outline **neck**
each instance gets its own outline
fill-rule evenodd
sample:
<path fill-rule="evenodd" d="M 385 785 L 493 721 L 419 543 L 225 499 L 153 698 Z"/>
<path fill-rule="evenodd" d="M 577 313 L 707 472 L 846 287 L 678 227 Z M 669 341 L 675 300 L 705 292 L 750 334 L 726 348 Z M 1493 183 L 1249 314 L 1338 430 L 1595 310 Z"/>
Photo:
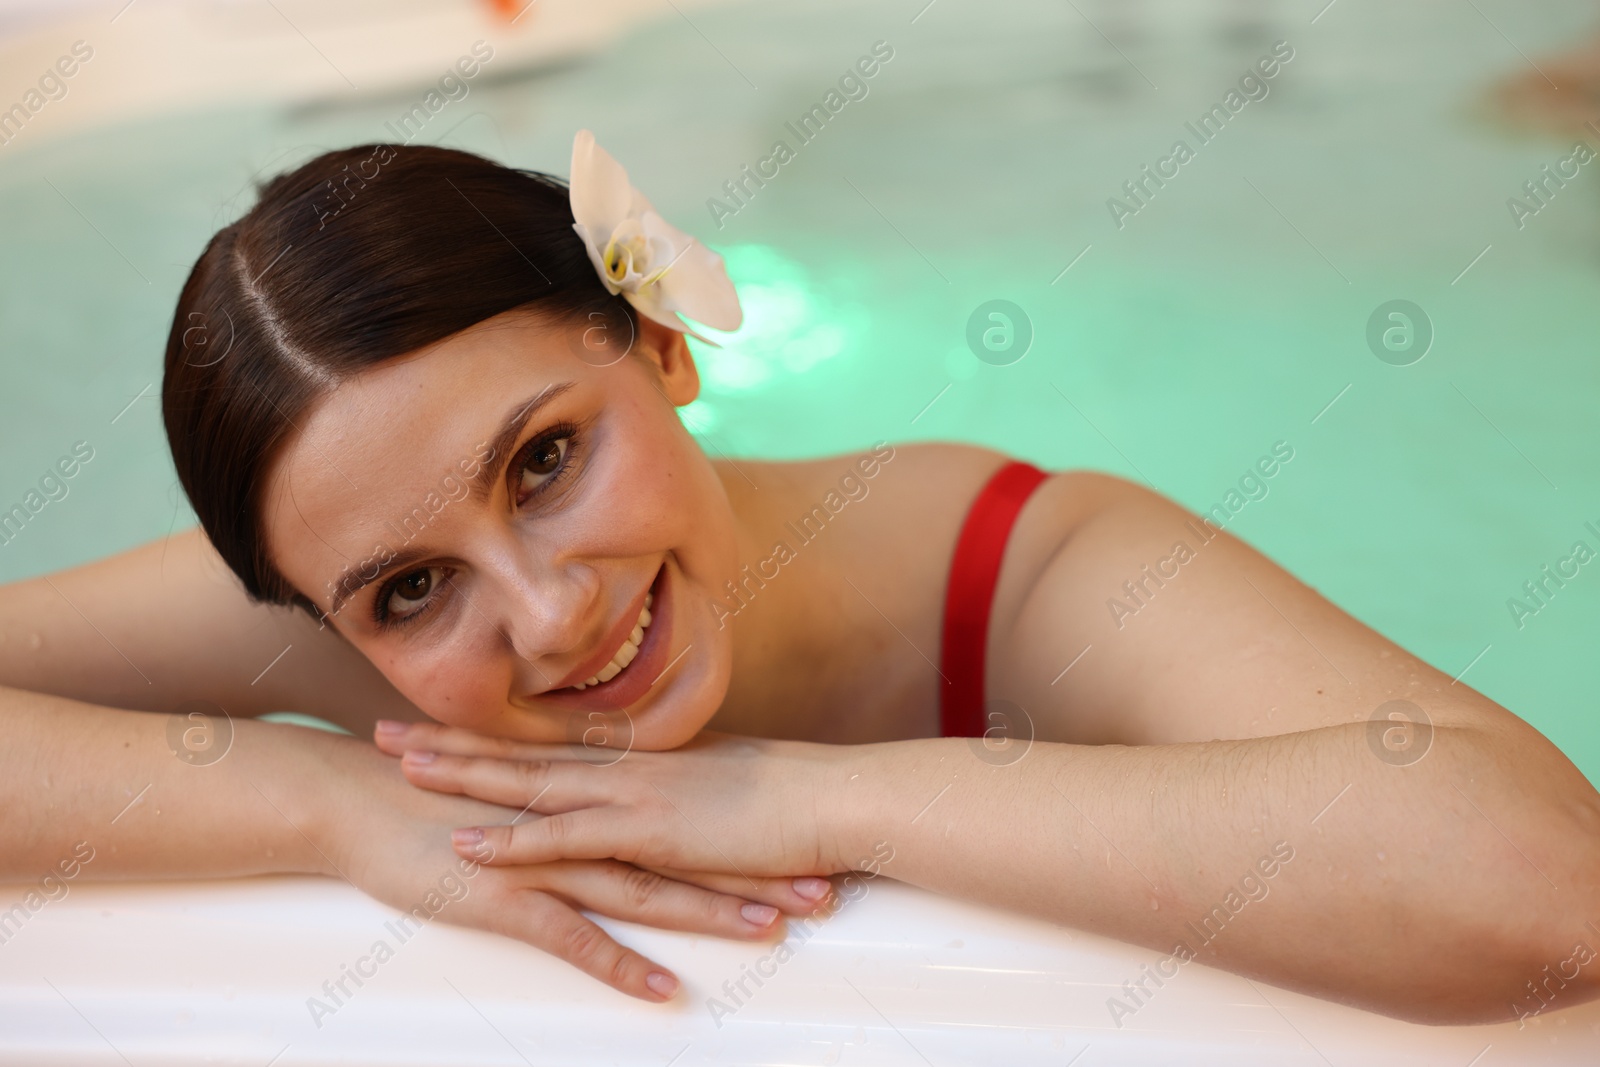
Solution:
<path fill-rule="evenodd" d="M 802 584 L 793 570 L 805 561 L 806 547 L 784 526 L 789 513 L 798 509 L 799 490 L 789 473 L 765 463 L 720 461 L 714 464 L 732 506 L 738 558 L 730 584 L 713 592 L 733 651 L 733 668 L 728 690 L 711 728 L 764 736 L 793 736 L 792 665 L 804 661 L 812 636 L 802 624 L 808 616 Z M 780 542 L 794 554 L 777 550 Z"/>
<path fill-rule="evenodd" d="M 886 678 L 875 664 L 872 642 L 862 639 L 882 621 L 844 578 L 854 554 L 850 531 L 832 524 L 819 531 L 800 522 L 829 489 L 836 474 L 831 468 L 819 473 L 806 463 L 756 463 L 714 463 L 732 505 L 739 554 L 733 588 L 717 591 L 726 612 L 721 622 L 731 633 L 733 671 L 723 704 L 709 725 L 711 729 L 757 736 L 839 742 L 867 740 L 893 731 L 894 701 L 876 688 Z"/>

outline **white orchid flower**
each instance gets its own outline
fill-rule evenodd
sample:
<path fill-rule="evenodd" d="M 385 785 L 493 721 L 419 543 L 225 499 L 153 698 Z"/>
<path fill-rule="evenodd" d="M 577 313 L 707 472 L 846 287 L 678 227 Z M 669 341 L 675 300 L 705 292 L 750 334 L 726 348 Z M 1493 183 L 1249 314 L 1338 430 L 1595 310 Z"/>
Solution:
<path fill-rule="evenodd" d="M 591 131 L 583 129 L 575 136 L 570 176 L 570 192 L 575 230 L 583 240 L 590 258 L 609 292 L 623 295 L 643 316 L 715 347 L 721 347 L 687 326 L 679 315 L 722 331 L 736 330 L 742 322 L 742 310 L 721 256 L 665 221 L 639 191 L 630 185 L 625 169 L 596 143 Z"/>

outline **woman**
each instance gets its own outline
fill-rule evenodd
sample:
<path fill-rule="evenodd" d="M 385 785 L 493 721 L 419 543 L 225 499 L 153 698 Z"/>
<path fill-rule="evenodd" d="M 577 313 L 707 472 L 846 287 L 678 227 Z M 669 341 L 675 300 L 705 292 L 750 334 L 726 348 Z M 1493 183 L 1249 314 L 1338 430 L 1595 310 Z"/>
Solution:
<path fill-rule="evenodd" d="M 9 684 L 118 707 L 166 708 L 202 696 L 241 716 L 287 705 L 375 729 L 378 746 L 241 720 L 228 757 L 198 768 L 164 755 L 167 720 L 12 692 L 11 806 L 26 813 L 4 850 L 17 874 L 103 827 L 144 785 L 163 815 L 120 814 L 116 852 L 92 876 L 213 875 L 275 870 L 334 873 L 401 907 L 452 863 L 471 862 L 475 890 L 443 917 L 522 937 L 635 996 L 666 1000 L 678 987 L 670 973 L 613 942 L 573 908 L 733 936 L 772 937 L 778 913 L 811 910 L 835 873 L 862 868 L 1123 939 L 1387 1014 L 1438 1023 L 1506 1019 L 1543 967 L 1571 958 L 1600 893 L 1600 797 L 1553 745 L 1511 713 L 1363 626 L 1246 545 L 1152 492 L 1106 474 L 1039 472 L 982 447 L 879 444 L 871 452 L 790 464 L 708 459 L 675 414 L 699 389 L 683 317 L 728 329 L 739 313 L 719 259 L 663 222 L 610 158 L 579 134 L 571 185 L 446 149 L 370 145 L 326 154 L 268 183 L 253 211 L 214 237 L 184 287 L 169 341 L 163 407 L 177 470 L 212 548 L 193 536 L 13 589 L 19 619 L 54 613 L 47 648 L 92 618 L 107 648 L 81 641 L 51 661 L 9 660 Z M 1562 993 L 1567 1004 L 1594 996 L 1599 982 L 1583 969 Z M 191 667 L 213 633 L 229 643 Z"/>

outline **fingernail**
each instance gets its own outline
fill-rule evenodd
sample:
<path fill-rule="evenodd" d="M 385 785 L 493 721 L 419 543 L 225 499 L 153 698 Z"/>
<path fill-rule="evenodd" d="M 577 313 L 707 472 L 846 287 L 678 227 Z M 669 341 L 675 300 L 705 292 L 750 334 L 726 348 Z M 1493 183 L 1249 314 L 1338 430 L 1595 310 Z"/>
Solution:
<path fill-rule="evenodd" d="M 484 839 L 484 831 L 479 828 L 460 828 L 452 831 L 452 843 L 459 846 L 474 846 L 480 844 Z"/>
<path fill-rule="evenodd" d="M 659 996 L 670 998 L 678 991 L 679 983 L 675 978 L 663 972 L 650 972 L 645 981 L 646 986 Z"/>
<path fill-rule="evenodd" d="M 412 749 L 405 752 L 402 759 L 413 764 L 427 764 L 434 761 L 437 754 L 432 751 Z"/>
<path fill-rule="evenodd" d="M 777 908 L 760 904 L 749 903 L 742 905 L 740 910 L 743 917 L 749 922 L 758 926 L 766 926 L 775 921 L 779 913 Z"/>
<path fill-rule="evenodd" d="M 831 883 L 824 879 L 813 877 L 805 877 L 793 879 L 793 888 L 797 894 L 809 900 L 816 901 L 823 899 L 831 891 Z"/>
<path fill-rule="evenodd" d="M 393 735 L 405 732 L 407 728 L 407 724 L 399 721 L 387 720 L 378 720 L 375 725 L 376 732 L 380 734 Z"/>

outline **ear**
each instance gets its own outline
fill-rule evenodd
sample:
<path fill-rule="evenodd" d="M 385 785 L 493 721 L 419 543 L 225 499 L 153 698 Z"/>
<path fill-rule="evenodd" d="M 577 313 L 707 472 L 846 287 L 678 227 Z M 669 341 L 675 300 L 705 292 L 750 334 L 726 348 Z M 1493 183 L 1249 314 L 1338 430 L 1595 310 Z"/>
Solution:
<path fill-rule="evenodd" d="M 638 341 L 635 346 L 635 352 L 652 364 L 659 373 L 663 392 L 675 406 L 684 406 L 696 399 L 700 385 L 697 369 L 683 333 L 659 323 L 643 315 L 638 315 Z"/>

